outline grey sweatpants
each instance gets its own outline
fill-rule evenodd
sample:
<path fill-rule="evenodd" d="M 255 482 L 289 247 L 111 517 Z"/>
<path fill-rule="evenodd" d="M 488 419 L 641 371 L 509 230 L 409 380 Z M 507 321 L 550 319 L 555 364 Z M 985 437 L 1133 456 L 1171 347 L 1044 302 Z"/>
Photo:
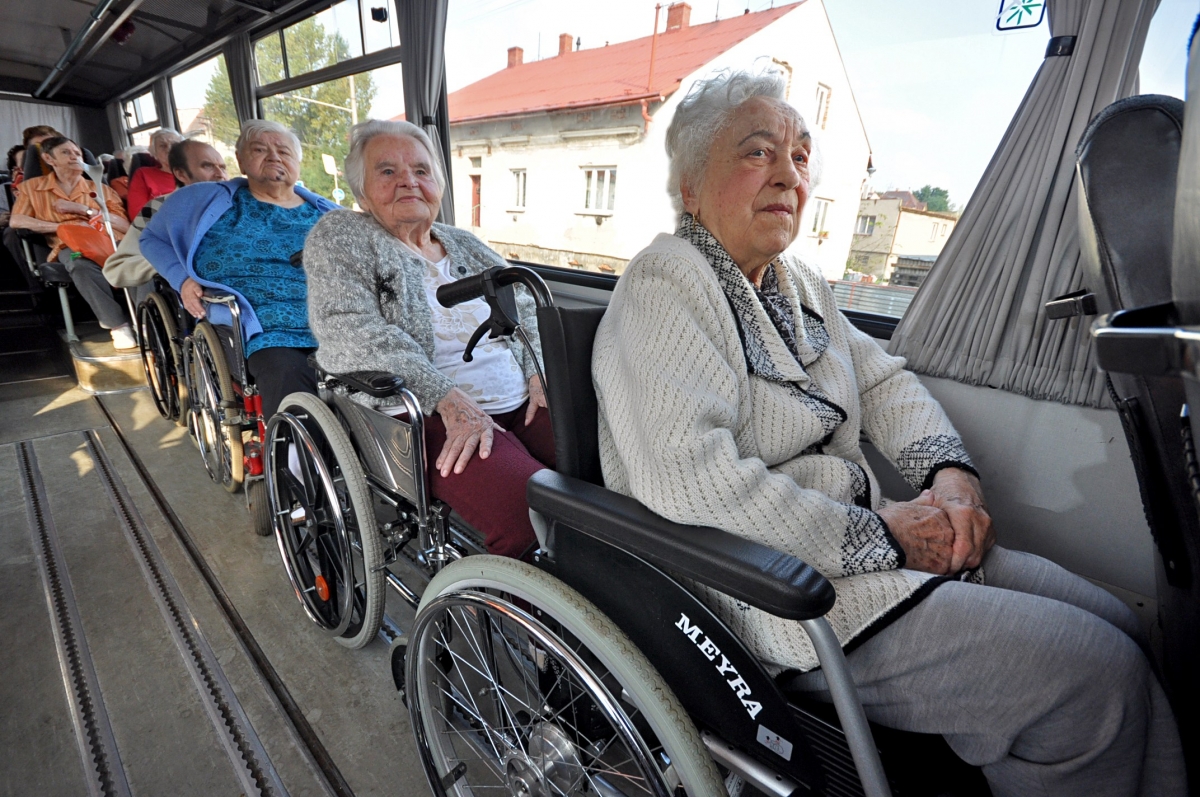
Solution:
<path fill-rule="evenodd" d="M 100 266 L 92 260 L 83 257 L 71 258 L 71 250 L 63 249 L 57 259 L 65 265 L 73 283 L 97 317 L 101 327 L 108 329 L 113 329 L 128 323 L 120 303 L 114 298 L 113 289 L 104 277 Z"/>
<path fill-rule="evenodd" d="M 1134 613 L 1109 593 L 1041 557 L 994 547 L 983 560 L 987 587 L 955 582 L 940 585 L 920 603 L 846 656 L 869 719 L 900 730 L 942 734 L 961 759 L 981 767 L 995 797 L 1135 797 L 1183 797 L 1186 786 L 1181 744 L 1168 701 L 1137 641 L 1143 636 Z M 802 676 L 792 684 L 828 701 L 824 676 L 818 669 Z"/>

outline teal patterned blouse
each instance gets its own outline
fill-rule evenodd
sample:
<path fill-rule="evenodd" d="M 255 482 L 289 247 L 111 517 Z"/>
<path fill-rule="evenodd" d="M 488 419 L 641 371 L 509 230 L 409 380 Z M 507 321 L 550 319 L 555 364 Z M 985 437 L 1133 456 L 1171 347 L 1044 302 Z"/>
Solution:
<path fill-rule="evenodd" d="M 303 249 L 305 238 L 323 214 L 307 202 L 295 208 L 285 208 L 256 200 L 246 186 L 235 192 L 232 207 L 222 215 L 201 239 L 193 261 L 196 274 L 203 279 L 222 284 L 242 294 L 253 309 L 264 330 L 250 339 L 246 346 L 246 356 L 269 347 L 316 348 L 317 342 L 307 323 L 307 286 L 303 268 L 290 263 L 291 255 Z"/>

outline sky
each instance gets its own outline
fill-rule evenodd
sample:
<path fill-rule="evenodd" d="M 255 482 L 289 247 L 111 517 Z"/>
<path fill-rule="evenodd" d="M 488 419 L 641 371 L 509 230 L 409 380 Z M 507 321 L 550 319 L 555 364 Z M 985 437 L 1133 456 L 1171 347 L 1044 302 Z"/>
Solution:
<path fill-rule="evenodd" d="M 872 147 L 877 190 L 918 188 L 930 184 L 948 189 L 952 202 L 961 207 L 971 195 L 1042 61 L 1049 33 L 1046 21 L 1039 28 L 1001 33 L 994 29 L 999 0 L 824 0 Z M 558 35 L 565 32 L 579 38 L 584 49 L 650 35 L 654 25 L 654 0 L 608 0 L 584 3 L 559 0 L 450 0 L 446 42 L 447 82 L 451 92 L 505 67 L 508 47 L 521 46 L 526 61 L 557 55 Z M 1151 26 L 1140 69 L 1142 92 L 1182 96 L 1187 37 L 1198 10 L 1196 0 L 1163 0 Z M 692 0 L 692 24 L 770 8 L 772 0 Z M 176 79 L 174 87 L 178 107 L 199 106 L 214 65 L 209 62 Z M 397 67 L 378 79 L 380 90 L 372 115 L 386 118 L 402 112 L 403 104 Z M 665 1 L 659 30 L 665 26 Z"/>

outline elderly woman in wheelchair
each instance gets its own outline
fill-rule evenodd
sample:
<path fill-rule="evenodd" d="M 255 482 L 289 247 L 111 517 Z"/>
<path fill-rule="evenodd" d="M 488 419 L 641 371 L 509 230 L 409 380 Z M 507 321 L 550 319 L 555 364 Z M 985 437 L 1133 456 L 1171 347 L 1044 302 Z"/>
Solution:
<path fill-rule="evenodd" d="M 316 357 L 322 369 L 332 372 L 382 371 L 400 376 L 427 416 L 424 420 L 425 445 L 433 462 L 429 485 L 432 497 L 448 504 L 471 526 L 483 534 L 488 552 L 517 558 L 528 557 L 536 543 L 523 493 L 527 478 L 544 467 L 554 465 L 554 444 L 539 370 L 540 347 L 532 297 L 522 288 L 516 295 L 516 308 L 525 336 L 525 346 L 511 345 L 504 339 L 481 340 L 473 335 L 489 317 L 489 307 L 481 298 L 444 308 L 434 297 L 438 287 L 507 263 L 469 232 L 435 222 L 445 187 L 444 174 L 426 132 L 407 122 L 369 121 L 352 128 L 345 177 L 364 212 L 334 212 L 318 223 L 307 240 L 305 263 L 309 287 L 309 321 L 319 345 Z M 375 404 L 394 405 L 392 412 L 410 410 L 396 399 L 374 399 L 360 392 L 357 396 Z"/>
<path fill-rule="evenodd" d="M 1181 795 L 1185 789 L 1179 738 L 1164 693 L 1138 643 L 1143 634 L 1132 612 L 1112 595 L 1044 559 L 996 547 L 976 471 L 948 418 L 915 376 L 845 319 L 821 274 L 783 253 L 795 238 L 815 172 L 812 140 L 801 118 L 785 101 L 779 76 L 728 73 L 698 84 L 677 110 L 667 134 L 671 192 L 681 216 L 675 235 L 661 235 L 629 263 L 596 334 L 593 373 L 600 410 L 600 445 L 605 483 L 675 522 L 717 526 L 802 559 L 831 580 L 838 598 L 828 616 L 870 719 L 894 729 L 942 735 L 961 759 L 982 768 L 994 795 Z M 802 628 L 715 589 L 703 590 L 715 611 L 781 678 L 789 694 L 821 696 L 834 688 Z M 921 494 L 910 502 L 885 503 L 860 447 L 863 432 Z"/>
<path fill-rule="evenodd" d="M 316 391 L 315 375 L 306 360 L 317 344 L 307 324 L 306 285 L 299 255 L 307 235 L 322 214 L 338 206 L 298 185 L 301 150 L 295 134 L 278 124 L 254 119 L 244 125 L 235 150 L 244 179 L 189 184 L 173 193 L 146 226 L 139 239 L 142 254 L 180 296 L 185 310 L 200 321 L 191 336 L 187 354 L 192 427 L 212 477 L 234 492 L 250 477 L 247 495 L 259 533 L 270 534 L 271 525 L 265 507 L 257 447 L 263 421 L 271 416 L 284 396 L 297 391 Z M 249 434 L 248 448 L 243 448 L 243 431 Z"/>

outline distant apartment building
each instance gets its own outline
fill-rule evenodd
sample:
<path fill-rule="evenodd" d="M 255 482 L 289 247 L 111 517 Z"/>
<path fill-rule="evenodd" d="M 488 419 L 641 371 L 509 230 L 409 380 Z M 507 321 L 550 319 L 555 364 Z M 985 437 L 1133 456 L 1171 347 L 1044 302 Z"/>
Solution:
<path fill-rule="evenodd" d="M 506 68 L 448 95 L 456 224 L 470 227 L 504 257 L 619 274 L 627 262 L 659 233 L 673 231 L 676 219 L 666 191 L 667 171 L 664 138 L 675 109 L 696 81 L 724 68 L 776 69 L 786 78 L 789 101 L 801 112 L 819 143 L 824 168 L 821 182 L 813 188 L 801 222 L 801 231 L 791 251 L 835 280 L 844 272 L 871 150 L 822 0 L 805 1 L 701 24 L 692 24 L 690 5 L 678 1 L 667 8 L 665 32 L 635 40 L 578 50 L 573 35 L 561 35 L 558 55 L 526 64 L 521 48 L 510 48 Z"/>
<path fill-rule="evenodd" d="M 869 192 L 860 202 L 849 258 L 846 263 L 847 271 L 873 276 L 877 280 L 900 286 L 918 287 L 942 250 L 958 219 L 957 214 L 931 211 L 909 191 L 890 191 L 882 193 Z"/>

